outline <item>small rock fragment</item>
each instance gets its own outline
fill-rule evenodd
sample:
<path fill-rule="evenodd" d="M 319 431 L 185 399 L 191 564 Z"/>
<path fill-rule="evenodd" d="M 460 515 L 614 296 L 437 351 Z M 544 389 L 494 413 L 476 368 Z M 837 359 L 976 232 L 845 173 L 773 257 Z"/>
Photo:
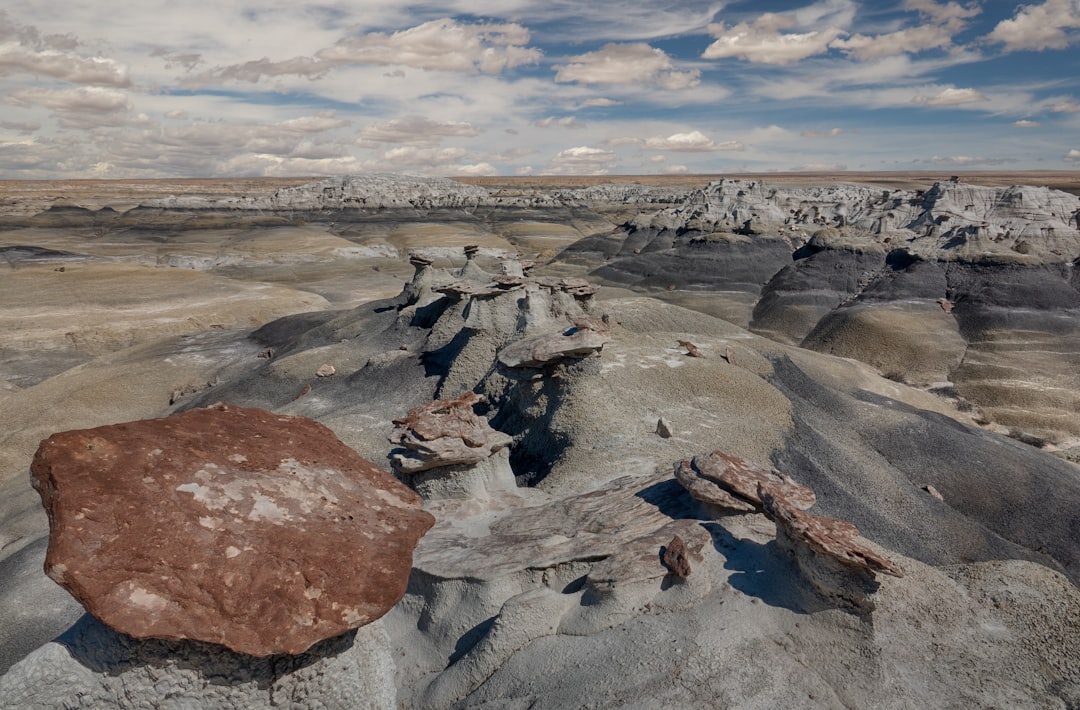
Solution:
<path fill-rule="evenodd" d="M 733 365 L 737 365 L 734 348 L 730 345 L 725 346 L 724 358 L 729 364 Z"/>
<path fill-rule="evenodd" d="M 579 316 L 572 321 L 577 330 L 590 330 L 599 333 L 610 333 L 610 320 L 608 314 L 603 314 L 601 317 Z"/>
<path fill-rule="evenodd" d="M 626 536 L 631 539 L 621 539 L 610 556 L 593 564 L 586 578 L 586 585 L 590 590 L 600 594 L 604 594 L 642 582 L 649 582 L 673 576 L 673 571 L 664 558 L 664 553 L 675 544 L 672 539 L 676 537 L 683 542 L 683 556 L 687 562 L 687 569 L 704 561 L 704 550 L 713 544 L 711 535 L 696 519 L 674 519 L 656 530 L 634 537 L 629 527 L 637 527 L 650 516 L 633 516 L 633 522 L 626 526 L 607 519 L 611 529 L 618 529 L 620 536 Z M 699 590 L 709 587 L 709 579 L 701 579 Z M 615 511 L 607 509 L 609 515 Z"/>
<path fill-rule="evenodd" d="M 690 357 L 701 358 L 705 357 L 693 342 L 685 340 L 677 340 L 678 344 L 686 349 L 687 353 Z"/>
<path fill-rule="evenodd" d="M 685 580 L 692 572 L 688 557 L 688 551 L 685 543 L 680 536 L 675 535 L 665 548 L 662 557 L 663 563 L 674 576 Z"/>
<path fill-rule="evenodd" d="M 945 298 L 938 298 L 936 301 L 940 306 L 945 313 L 948 314 L 952 313 L 954 308 L 954 304 L 949 300 Z"/>
<path fill-rule="evenodd" d="M 658 419 L 655 433 L 662 438 L 667 439 L 672 437 L 673 433 L 668 422 L 662 417 Z"/>
<path fill-rule="evenodd" d="M 332 376 L 336 374 L 336 369 L 333 365 L 329 364 L 324 364 L 319 367 L 315 373 L 317 377 L 328 377 Z"/>
<path fill-rule="evenodd" d="M 933 497 L 939 501 L 944 502 L 944 499 L 940 492 L 932 485 L 927 485 L 922 488 Z"/>
<path fill-rule="evenodd" d="M 294 396 L 291 401 L 295 401 L 301 398 L 310 393 L 311 389 L 311 384 L 305 384 Z"/>
<path fill-rule="evenodd" d="M 215 380 L 199 384 L 187 384 L 182 387 L 177 388 L 173 390 L 170 396 L 169 404 L 172 405 L 184 397 L 210 388 L 219 383 L 216 377 Z"/>
<path fill-rule="evenodd" d="M 270 359 L 274 356 L 274 352 L 272 348 L 268 348 L 263 350 L 258 353 L 257 357 L 261 359 Z"/>

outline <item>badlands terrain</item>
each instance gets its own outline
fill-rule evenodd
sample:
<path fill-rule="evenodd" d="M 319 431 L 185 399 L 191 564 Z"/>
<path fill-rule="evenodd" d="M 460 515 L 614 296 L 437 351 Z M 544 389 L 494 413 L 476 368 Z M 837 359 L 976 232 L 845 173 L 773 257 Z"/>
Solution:
<path fill-rule="evenodd" d="M 872 174 L 645 178 L 479 178 L 457 181 L 379 174 L 334 179 L 9 182 L 0 191 L 0 707 L 886 707 L 1080 707 L 1080 177 L 1074 173 Z M 234 416 L 278 426 L 247 408 L 316 420 L 345 444 L 335 462 L 357 454 L 417 492 L 392 493 L 419 522 L 399 601 L 361 627 L 293 647 L 210 643 L 199 632 L 123 633 L 135 610 L 76 600 L 42 572 L 49 540 L 47 463 L 60 455 L 40 443 L 55 433 L 176 415 L 168 423 L 215 417 L 220 441 Z M 217 580 L 230 577 L 235 549 L 185 560 Z M 334 566 L 344 588 L 386 570 L 358 557 Z M 155 519 L 172 504 L 151 497 L 130 508 L 124 526 Z M 164 425 L 144 422 L 151 451 L 170 451 Z M 289 545 L 333 547 L 334 531 Z M 180 600 L 177 624 L 196 614 Z M 232 436 L 239 448 L 262 435 Z M 130 557 L 146 558 L 137 535 Z M 340 541 L 355 532 L 345 516 Z"/>

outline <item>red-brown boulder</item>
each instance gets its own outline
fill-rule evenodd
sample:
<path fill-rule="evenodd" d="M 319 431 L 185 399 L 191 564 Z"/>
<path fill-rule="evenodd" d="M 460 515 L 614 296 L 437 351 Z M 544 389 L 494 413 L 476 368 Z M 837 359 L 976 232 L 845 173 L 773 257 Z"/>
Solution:
<path fill-rule="evenodd" d="M 221 644 L 235 651 L 258 656 L 303 652 L 315 643 L 381 618 L 404 594 L 411 568 L 413 547 L 435 521 L 422 507 L 420 497 L 337 439 L 329 429 L 309 419 L 220 404 L 158 419 L 59 433 L 43 441 L 32 463 L 33 481 L 50 519 L 50 536 L 45 573 L 66 588 L 91 614 L 115 629 L 137 638 L 193 639 Z"/>

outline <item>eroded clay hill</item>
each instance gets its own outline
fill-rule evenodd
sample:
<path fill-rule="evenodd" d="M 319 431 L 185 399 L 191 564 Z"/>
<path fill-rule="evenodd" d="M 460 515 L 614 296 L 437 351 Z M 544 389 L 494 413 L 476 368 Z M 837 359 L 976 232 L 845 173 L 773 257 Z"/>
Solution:
<path fill-rule="evenodd" d="M 110 352 L 6 395 L 0 403 L 24 412 L 12 432 L 87 427 L 94 408 L 63 410 L 64 394 L 111 403 L 108 416 L 141 408 L 130 419 L 205 411 L 220 402 L 318 421 L 352 449 L 414 489 L 436 522 L 417 544 L 405 597 L 380 620 L 276 665 L 192 642 L 134 641 L 85 616 L 57 643 L 46 643 L 82 612 L 40 572 L 48 529 L 27 480 L 31 457 L 8 445 L 0 584 L 9 672 L 0 679 L 0 696 L 25 705 L 81 697 L 87 705 L 158 700 L 162 687 L 185 701 L 342 706 L 334 688 L 406 707 L 730 706 L 755 707 L 1066 706 L 1080 704 L 1080 555 L 1080 473 L 1074 463 L 984 425 L 985 409 L 974 412 L 882 368 L 796 345 L 810 335 L 768 338 L 747 327 L 763 300 L 744 274 L 744 323 L 599 284 L 585 270 L 611 283 L 649 262 L 680 264 L 674 295 L 697 292 L 703 303 L 725 288 L 693 286 L 714 264 L 759 264 L 755 243 L 776 251 L 777 268 L 758 282 L 789 276 L 808 294 L 823 290 L 818 274 L 853 269 L 844 258 L 876 257 L 884 265 L 854 297 L 905 275 L 970 264 L 942 257 L 951 246 L 917 254 L 917 232 L 856 233 L 850 223 L 794 222 L 769 230 L 700 220 L 698 231 L 665 226 L 709 191 L 672 208 L 653 205 L 642 218 L 655 226 L 610 228 L 625 205 L 577 213 L 578 224 L 609 224 L 547 264 L 512 253 L 425 232 L 430 247 L 401 254 L 399 287 L 393 297 L 281 317 L 256 328 L 217 328 Z M 895 301 L 917 321 L 925 311 L 961 322 L 965 299 L 931 289 Z M 1048 313 L 1070 319 L 1070 308 L 1039 301 L 1012 312 L 1011 328 L 1038 330 Z M 989 268 L 1041 269 L 1055 263 L 1039 249 Z M 181 363 L 197 386 L 169 389 L 153 375 Z M 348 215 L 353 236 L 390 214 Z M 136 372 L 148 394 L 108 388 Z M 971 349 L 970 329 L 956 325 L 956 348 Z M 436 215 L 425 208 L 412 217 L 429 225 Z M 1030 410 L 1044 417 L 1046 404 L 1034 397 Z M 893 254 L 908 239 L 907 263 Z M 816 320 L 855 305 L 835 305 Z M 844 267 L 817 259 L 832 253 Z"/>
<path fill-rule="evenodd" d="M 592 277 L 654 294 L 731 320 L 771 339 L 866 362 L 889 378 L 936 391 L 971 409 L 983 424 L 1076 458 L 1080 424 L 1080 280 L 1080 197 L 1046 188 L 973 186 L 958 181 L 942 182 L 925 191 L 875 189 L 851 184 L 790 189 L 757 181 L 721 181 L 688 196 L 682 205 L 637 217 L 617 233 L 579 241 L 560 256 L 563 260 L 592 266 Z"/>

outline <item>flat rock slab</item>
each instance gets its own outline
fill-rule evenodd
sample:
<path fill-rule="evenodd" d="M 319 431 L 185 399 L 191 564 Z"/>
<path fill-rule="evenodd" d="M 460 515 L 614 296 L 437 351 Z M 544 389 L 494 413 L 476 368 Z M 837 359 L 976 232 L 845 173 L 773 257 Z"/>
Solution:
<path fill-rule="evenodd" d="M 137 638 L 191 639 L 219 643 L 235 651 L 258 656 L 303 652 L 315 643 L 373 621 L 387 612 L 405 593 L 416 542 L 435 522 L 421 507 L 421 498 L 338 440 L 329 429 L 309 419 L 220 404 L 167 417 L 56 434 L 41 443 L 32 465 L 33 482 L 49 515 L 50 536 L 45 573 L 66 588 L 90 613 L 115 629 Z"/>

